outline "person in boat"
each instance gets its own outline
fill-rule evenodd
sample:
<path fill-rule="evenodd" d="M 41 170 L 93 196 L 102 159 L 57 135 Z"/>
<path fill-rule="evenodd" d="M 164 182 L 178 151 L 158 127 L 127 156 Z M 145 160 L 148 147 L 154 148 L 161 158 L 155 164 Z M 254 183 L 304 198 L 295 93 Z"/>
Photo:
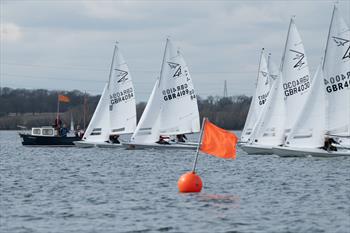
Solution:
<path fill-rule="evenodd" d="M 168 140 L 169 140 L 169 137 L 164 136 L 160 135 L 159 138 L 159 140 L 155 143 L 162 144 L 168 144 L 166 145 L 170 144 Z"/>
<path fill-rule="evenodd" d="M 324 146 L 320 148 L 323 149 L 327 151 L 337 151 L 337 147 L 331 144 L 335 143 L 333 144 L 340 144 L 332 138 L 328 137 L 325 138 Z"/>
<path fill-rule="evenodd" d="M 79 139 L 83 138 L 84 134 L 85 133 L 83 129 L 80 128 L 80 124 L 79 126 L 78 124 L 75 132 L 75 136 L 81 138 Z"/>
<path fill-rule="evenodd" d="M 120 144 L 119 137 L 119 135 L 110 135 L 109 137 L 109 141 L 113 144 Z"/>
<path fill-rule="evenodd" d="M 56 118 L 54 122 L 53 128 L 56 130 L 58 135 L 60 135 L 60 131 L 62 124 L 62 122 L 60 118 Z"/>
<path fill-rule="evenodd" d="M 67 137 L 67 135 L 69 131 L 69 130 L 64 123 L 62 128 L 60 128 L 60 136 L 63 137 Z"/>
<path fill-rule="evenodd" d="M 186 138 L 185 134 L 178 134 L 177 136 L 176 134 L 177 142 L 183 142 L 183 143 L 187 140 L 187 136 Z"/>
<path fill-rule="evenodd" d="M 56 118 L 54 122 L 54 123 L 53 127 L 56 128 L 60 128 L 62 125 L 62 120 L 60 118 Z"/>

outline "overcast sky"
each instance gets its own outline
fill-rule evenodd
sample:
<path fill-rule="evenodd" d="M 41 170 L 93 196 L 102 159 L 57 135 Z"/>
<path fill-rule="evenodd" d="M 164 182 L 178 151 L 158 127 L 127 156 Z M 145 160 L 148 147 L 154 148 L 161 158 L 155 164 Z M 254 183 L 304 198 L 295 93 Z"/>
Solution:
<path fill-rule="evenodd" d="M 121 50 L 129 66 L 135 87 L 137 101 L 146 101 L 156 78 L 159 74 L 166 37 L 170 36 L 175 44 L 180 48 L 189 67 L 197 94 L 204 97 L 210 95 L 223 95 L 224 80 L 227 80 L 228 95 L 253 95 L 260 51 L 262 46 L 272 53 L 273 59 L 279 66 L 291 15 L 296 15 L 296 24 L 303 40 L 310 68 L 313 74 L 324 50 L 334 1 L 319 0 L 299 1 L 182 1 L 112 1 L 36 0 L 8 1 L 0 0 L 1 28 L 0 59 L 1 86 L 17 88 L 40 88 L 70 90 L 76 89 L 93 94 L 100 94 L 107 79 L 115 40 L 119 41 Z M 338 7 L 349 26 L 350 20 L 350 0 L 339 1 Z"/>

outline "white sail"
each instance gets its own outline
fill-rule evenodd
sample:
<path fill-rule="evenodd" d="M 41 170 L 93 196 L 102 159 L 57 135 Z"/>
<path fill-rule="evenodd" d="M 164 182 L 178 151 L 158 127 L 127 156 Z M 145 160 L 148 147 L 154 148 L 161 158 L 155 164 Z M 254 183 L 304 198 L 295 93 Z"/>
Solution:
<path fill-rule="evenodd" d="M 271 54 L 269 54 L 268 60 L 268 64 L 269 80 L 270 80 L 269 82 L 270 90 L 272 87 L 274 82 L 278 77 L 279 79 L 279 74 L 280 72 L 276 64 L 272 61 L 271 56 Z"/>
<path fill-rule="evenodd" d="M 131 142 L 136 143 L 153 143 L 159 140 L 159 133 L 160 113 L 161 107 L 158 89 L 159 80 L 157 79 L 150 96 L 146 106 L 137 126 L 131 138 Z"/>
<path fill-rule="evenodd" d="M 177 50 L 170 40 L 168 38 L 164 56 L 165 56 L 162 66 L 159 84 L 159 89 L 162 107 L 161 111 L 160 134 L 163 135 L 171 135 L 200 132 L 199 114 L 196 95 L 194 89 L 190 73 L 181 53 Z"/>
<path fill-rule="evenodd" d="M 260 121 L 255 128 L 252 136 L 249 142 L 253 144 L 265 145 L 270 146 L 274 146 L 281 145 L 284 140 L 284 131 L 285 111 L 284 96 L 282 84 L 282 77 L 278 75 L 271 88 L 270 93 L 267 98 L 266 106 L 263 110 Z"/>
<path fill-rule="evenodd" d="M 309 90 L 311 85 L 310 74 L 303 44 L 300 36 L 298 32 L 293 17 L 290 22 L 288 34 L 286 42 L 284 54 L 282 60 L 281 68 L 282 78 L 282 83 L 285 102 L 286 119 L 285 120 L 285 132 L 287 136 L 295 123 L 304 105 L 308 95 Z"/>
<path fill-rule="evenodd" d="M 110 76 L 108 86 L 109 99 L 110 129 L 110 135 L 116 134 L 121 135 L 119 134 L 133 133 L 136 127 L 136 110 L 135 95 L 132 80 L 129 69 L 120 50 L 116 44 L 115 47 L 112 62 Z"/>
<path fill-rule="evenodd" d="M 87 142 L 103 142 L 108 140 L 109 136 L 109 107 L 108 109 L 109 101 L 108 88 L 108 84 L 106 84 L 104 88 L 101 96 L 97 106 L 88 126 L 88 127 L 85 133 L 84 132 L 83 140 Z"/>
<path fill-rule="evenodd" d="M 200 132 L 199 119 L 199 115 L 196 96 L 194 90 L 190 74 L 189 73 L 188 68 L 180 52 L 178 52 L 169 39 L 167 39 L 160 76 L 155 85 L 144 112 L 136 129 L 131 139 L 131 143 L 153 143 L 159 140 L 159 135 L 172 135 L 197 132 Z"/>
<path fill-rule="evenodd" d="M 350 32 L 348 27 L 341 16 L 339 11 L 335 5 L 333 12 L 329 32 L 323 67 L 327 106 L 327 126 L 328 134 L 346 136 L 350 136 Z"/>
<path fill-rule="evenodd" d="M 242 142 L 247 142 L 251 136 L 253 131 L 256 124 L 259 120 L 263 109 L 265 105 L 267 97 L 269 93 L 270 89 L 270 78 L 268 69 L 268 65 L 264 53 L 264 49 L 262 49 L 259 66 L 255 92 L 252 98 L 251 104 L 248 113 L 244 128 L 242 132 L 241 139 Z"/>
<path fill-rule="evenodd" d="M 326 109 L 325 100 L 325 91 L 323 85 L 323 74 L 321 64 L 318 68 L 311 85 L 309 96 L 305 104 L 299 117 L 291 131 L 286 140 L 286 146 L 290 147 L 309 148 L 315 148 L 320 147 L 324 145 L 324 137 L 326 125 L 326 120 L 325 113 Z"/>

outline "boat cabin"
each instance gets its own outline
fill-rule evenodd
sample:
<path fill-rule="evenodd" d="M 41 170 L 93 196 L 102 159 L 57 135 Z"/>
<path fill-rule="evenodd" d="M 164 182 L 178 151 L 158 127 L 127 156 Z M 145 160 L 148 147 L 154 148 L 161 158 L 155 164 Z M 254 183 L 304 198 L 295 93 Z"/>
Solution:
<path fill-rule="evenodd" d="M 36 128 L 32 128 L 32 130 L 31 134 L 34 136 L 53 136 L 51 137 L 57 136 L 57 132 L 53 127 L 49 126 L 43 126 L 45 127 Z"/>

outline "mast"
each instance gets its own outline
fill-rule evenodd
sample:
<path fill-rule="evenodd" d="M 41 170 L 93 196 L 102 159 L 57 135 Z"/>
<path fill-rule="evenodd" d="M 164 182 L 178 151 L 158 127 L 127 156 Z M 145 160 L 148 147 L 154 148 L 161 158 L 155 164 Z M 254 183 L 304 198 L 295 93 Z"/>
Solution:
<path fill-rule="evenodd" d="M 57 125 L 59 124 L 59 107 L 60 103 L 59 99 L 59 95 L 58 93 L 57 100 L 57 113 L 56 117 Z"/>
<path fill-rule="evenodd" d="M 114 63 L 116 51 L 118 50 L 118 43 L 120 42 L 116 41 L 115 44 L 113 54 L 112 60 L 110 68 L 109 78 L 108 85 L 108 90 L 109 88 L 110 82 L 112 74 Z"/>
<path fill-rule="evenodd" d="M 292 23 L 294 23 L 295 15 L 293 16 L 292 17 L 290 21 L 289 27 L 287 35 L 287 39 L 286 40 L 283 54 L 280 67 L 280 72 L 282 72 L 284 63 L 285 57 L 287 46 L 289 40 L 289 36 Z"/>
<path fill-rule="evenodd" d="M 169 37 L 166 39 L 166 44 L 165 46 L 163 58 L 162 63 L 160 74 L 159 80 L 158 87 L 160 86 L 162 76 L 164 69 L 163 70 L 165 63 L 166 55 L 168 44 L 170 40 Z"/>
<path fill-rule="evenodd" d="M 83 114 L 83 123 L 84 133 L 86 130 L 86 106 L 87 102 L 86 95 L 86 91 L 85 91 L 84 95 L 84 99 Z"/>
<path fill-rule="evenodd" d="M 326 45 L 325 52 L 323 58 L 322 70 L 324 70 L 325 63 L 327 52 L 327 50 L 331 34 L 331 30 L 334 20 L 335 11 L 337 10 L 336 4 L 335 3 L 333 10 L 330 24 L 328 34 Z"/>
<path fill-rule="evenodd" d="M 261 64 L 262 57 L 264 52 L 264 48 L 261 49 L 261 54 L 260 55 L 258 69 L 257 76 L 256 80 L 255 87 L 257 87 L 259 77 Z M 255 93 L 254 96 L 255 98 Z"/>

